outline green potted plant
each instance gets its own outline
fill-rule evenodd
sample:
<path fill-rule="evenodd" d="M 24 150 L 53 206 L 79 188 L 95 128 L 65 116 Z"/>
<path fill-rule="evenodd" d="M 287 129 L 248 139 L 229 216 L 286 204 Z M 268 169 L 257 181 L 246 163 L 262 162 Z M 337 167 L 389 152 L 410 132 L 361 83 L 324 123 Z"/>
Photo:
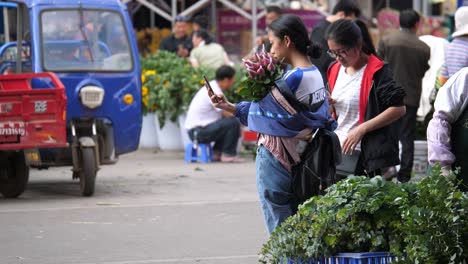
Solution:
<path fill-rule="evenodd" d="M 142 87 L 143 113 L 155 113 L 157 117 L 156 121 L 157 125 L 158 137 L 164 137 L 164 140 L 159 140 L 161 149 L 164 149 L 163 143 L 168 145 L 166 149 L 174 149 L 183 148 L 182 137 L 186 135 L 178 130 L 184 126 L 179 126 L 178 120 L 187 110 L 191 100 L 200 87 L 204 84 L 203 75 L 211 79 L 214 75 L 214 71 L 204 68 L 194 69 L 187 60 L 167 51 L 158 51 L 157 53 L 141 59 L 143 88 Z M 180 132 L 173 132 L 177 130 Z"/>
<path fill-rule="evenodd" d="M 453 172 L 449 177 L 441 176 L 440 165 L 431 170 L 431 175 L 418 182 L 399 184 L 388 182 L 378 176 L 371 179 L 365 177 L 351 176 L 330 187 L 325 195 L 313 197 L 300 207 L 298 213 L 289 218 L 273 232 L 269 240 L 263 247 L 261 254 L 261 263 L 301 263 L 300 260 L 311 260 L 331 257 L 343 252 L 371 252 L 382 251 L 391 253 L 398 257 L 391 263 L 462 263 L 468 256 L 468 213 L 468 194 L 458 190 Z"/>
<path fill-rule="evenodd" d="M 158 51 L 157 53 L 141 59 L 141 63 L 143 71 L 144 80 L 143 85 L 148 91 L 146 99 L 143 103 L 145 107 L 143 112 L 148 112 L 157 111 L 160 126 L 164 127 L 167 117 L 172 121 L 176 121 L 178 116 L 186 110 L 193 96 L 204 83 L 203 79 L 203 75 L 209 77 L 213 77 L 213 71 L 203 68 L 194 69 L 186 59 L 178 57 L 173 53 L 166 51 Z"/>
<path fill-rule="evenodd" d="M 143 114 L 142 121 L 142 127 L 140 137 L 139 147 L 144 148 L 155 148 L 159 147 L 158 139 L 154 134 L 156 130 L 155 119 L 155 106 L 149 106 L 148 103 L 149 91 L 148 87 L 144 85 L 147 79 L 147 77 L 155 74 L 155 70 L 144 70 L 141 75 L 141 80 L 143 85 L 141 90 L 142 102 L 142 110 Z"/>

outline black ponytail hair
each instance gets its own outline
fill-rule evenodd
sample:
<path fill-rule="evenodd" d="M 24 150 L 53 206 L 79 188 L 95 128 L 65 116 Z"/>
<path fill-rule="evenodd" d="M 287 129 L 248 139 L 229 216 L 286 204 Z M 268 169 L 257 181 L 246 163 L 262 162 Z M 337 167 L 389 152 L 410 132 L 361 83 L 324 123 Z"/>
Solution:
<path fill-rule="evenodd" d="M 209 32 L 205 29 L 204 30 L 203 28 L 193 32 L 194 35 L 203 39 L 207 45 L 213 42 L 213 38 Z"/>
<path fill-rule="evenodd" d="M 377 53 L 375 48 L 369 31 L 367 26 L 363 21 L 358 19 L 353 22 L 360 28 L 362 35 L 363 46 L 362 48 L 363 52 L 367 54 L 368 55 L 372 54 L 376 56 L 377 56 Z"/>
<path fill-rule="evenodd" d="M 351 48 L 356 47 L 361 41 L 362 45 L 362 51 L 369 55 L 371 54 L 376 55 L 376 51 L 371 38 L 369 32 L 365 23 L 360 20 L 353 21 L 346 19 L 339 19 L 330 25 L 327 30 L 325 34 L 325 40 L 332 40 L 337 43 L 346 47 Z"/>
<path fill-rule="evenodd" d="M 320 57 L 322 51 L 319 45 L 309 39 L 309 35 L 306 27 L 301 19 L 297 15 L 289 14 L 284 14 L 279 17 L 273 21 L 269 26 L 268 24 L 268 29 L 272 31 L 274 35 L 283 40 L 285 36 L 288 36 L 299 52 L 305 55 L 307 55 L 313 58 L 317 58 Z"/>

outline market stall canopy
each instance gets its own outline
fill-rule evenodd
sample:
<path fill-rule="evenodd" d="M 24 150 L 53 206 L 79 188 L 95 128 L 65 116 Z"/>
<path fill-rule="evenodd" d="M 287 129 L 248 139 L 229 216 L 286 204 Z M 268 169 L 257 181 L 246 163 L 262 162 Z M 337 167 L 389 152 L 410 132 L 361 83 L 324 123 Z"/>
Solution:
<path fill-rule="evenodd" d="M 169 13 L 154 4 L 150 1 L 146 0 L 134 0 L 152 11 L 165 19 L 174 23 L 176 16 L 190 16 L 208 5 L 213 2 L 219 2 L 228 8 L 236 12 L 251 21 L 252 36 L 257 36 L 257 24 L 258 20 L 264 16 L 266 12 L 265 10 L 258 12 L 257 1 L 251 1 L 251 8 L 250 13 L 228 0 L 201 0 L 179 13 L 177 13 L 177 0 L 172 0 L 171 7 L 171 13 Z M 122 0 L 125 5 L 133 0 Z M 252 46 L 255 46 L 255 40 L 256 39 L 252 38 Z M 27 2 L 29 1 L 25 0 Z"/>

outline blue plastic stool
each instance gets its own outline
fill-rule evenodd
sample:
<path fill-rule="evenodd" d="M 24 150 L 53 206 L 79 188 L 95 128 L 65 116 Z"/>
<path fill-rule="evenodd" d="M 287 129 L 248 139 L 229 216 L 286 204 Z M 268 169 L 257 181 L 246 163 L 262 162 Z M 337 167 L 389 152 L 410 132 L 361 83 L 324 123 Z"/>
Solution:
<path fill-rule="evenodd" d="M 200 161 L 204 163 L 212 162 L 213 158 L 213 150 L 211 144 L 197 144 L 197 147 L 195 148 L 193 143 L 189 143 L 186 147 L 185 152 L 185 159 L 184 157 L 185 162 L 195 162 Z M 199 154 L 200 151 L 200 156 Z"/>

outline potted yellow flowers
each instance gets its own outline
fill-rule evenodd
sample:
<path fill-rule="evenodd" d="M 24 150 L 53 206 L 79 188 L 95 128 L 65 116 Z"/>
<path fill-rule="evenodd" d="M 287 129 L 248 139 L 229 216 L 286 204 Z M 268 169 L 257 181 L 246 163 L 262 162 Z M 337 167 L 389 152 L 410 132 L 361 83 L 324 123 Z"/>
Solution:
<path fill-rule="evenodd" d="M 144 148 L 155 148 L 159 147 L 158 137 L 155 136 L 156 126 L 155 122 L 156 118 L 155 110 L 157 109 L 156 105 L 150 106 L 148 105 L 149 97 L 149 89 L 147 86 L 143 85 L 141 90 L 142 98 L 142 111 L 143 109 L 142 127 L 139 145 Z M 145 70 L 142 72 L 141 79 L 142 83 L 144 84 L 148 78 L 147 76 L 151 76 L 156 75 L 157 72 L 154 70 Z"/>
<path fill-rule="evenodd" d="M 150 56 L 141 59 L 142 71 L 142 95 L 143 113 L 155 113 L 157 117 L 157 132 L 161 149 L 180 149 L 184 147 L 181 139 L 185 132 L 181 132 L 173 133 L 175 129 L 180 130 L 178 123 L 178 119 L 185 114 L 194 95 L 203 84 L 203 74 L 210 78 L 214 75 L 213 71 L 202 68 L 194 69 L 187 60 L 167 51 L 160 51 Z M 166 147 L 160 144 L 166 144 Z"/>

